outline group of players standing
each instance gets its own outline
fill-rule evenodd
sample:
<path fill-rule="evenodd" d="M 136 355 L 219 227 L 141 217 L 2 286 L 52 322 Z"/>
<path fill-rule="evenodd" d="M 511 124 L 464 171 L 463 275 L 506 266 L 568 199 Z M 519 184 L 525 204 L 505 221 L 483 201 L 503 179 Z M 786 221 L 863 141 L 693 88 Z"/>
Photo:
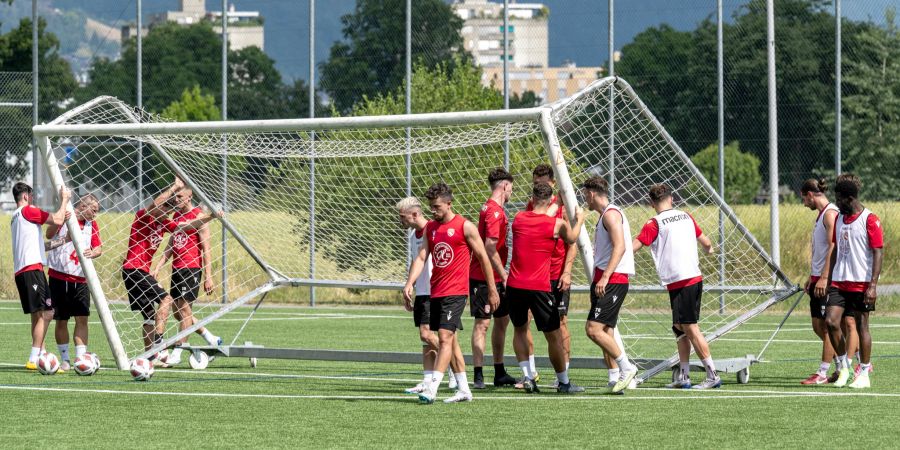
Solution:
<path fill-rule="evenodd" d="M 575 207 L 574 225 L 570 225 L 561 196 L 553 193 L 553 168 L 542 164 L 533 170 L 532 196 L 525 210 L 517 214 L 510 228 L 504 208 L 512 193 L 513 177 L 503 168 L 492 169 L 487 177 L 492 193 L 482 208 L 477 226 L 452 211 L 452 189 L 442 182 L 431 186 L 426 193 L 433 220 L 426 220 L 421 203 L 414 197 L 405 198 L 396 205 L 402 227 L 413 229 L 412 246 L 416 251 L 403 292 L 406 309 L 412 311 L 423 343 L 424 378 L 420 384 L 406 392 L 418 394 L 421 403 L 433 403 L 449 364 L 451 388 L 455 385 L 456 393 L 443 401 L 450 403 L 473 400 L 456 332 L 462 329 L 461 315 L 468 300 L 475 323 L 472 340 L 475 379 L 474 388 L 485 388 L 482 369 L 488 324 L 493 317 L 492 341 L 495 386 L 515 385 L 530 393 L 539 391 L 530 326 L 531 318 L 547 340 L 550 361 L 556 373 L 556 391 L 567 394 L 585 391 L 569 379 L 569 335 L 567 321 L 571 272 L 576 250 L 573 246 L 584 223 L 584 211 Z M 705 339 L 698 326 L 702 288 L 697 242 L 710 254 L 713 246 L 690 215 L 673 208 L 672 190 L 664 184 L 652 186 L 648 196 L 657 213 L 633 240 L 624 210 L 610 203 L 606 179 L 592 176 L 581 187 L 588 207 L 601 215 L 594 236 L 594 275 L 591 286 L 591 305 L 585 328 L 587 336 L 603 350 L 610 376 L 609 392 L 621 393 L 632 384 L 638 368 L 630 362 L 616 330 L 619 311 L 628 291 L 629 276 L 635 275 L 634 252 L 649 245 L 661 280 L 668 288 L 680 361 L 680 376 L 668 387 L 691 388 L 689 358 L 692 346 L 706 367 L 706 379 L 693 388 L 716 388 L 721 386 Z M 513 346 L 523 377 L 519 382 L 507 374 L 503 362 L 505 332 L 510 321 L 514 328 Z M 507 230 L 511 228 L 513 253 L 508 270 Z"/>

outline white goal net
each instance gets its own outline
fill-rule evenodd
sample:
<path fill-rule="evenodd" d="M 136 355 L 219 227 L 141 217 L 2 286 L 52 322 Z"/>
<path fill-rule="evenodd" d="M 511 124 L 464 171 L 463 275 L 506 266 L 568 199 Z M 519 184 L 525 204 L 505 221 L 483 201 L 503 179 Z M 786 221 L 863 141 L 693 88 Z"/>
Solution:
<path fill-rule="evenodd" d="M 473 221 L 489 193 L 486 179 L 489 169 L 506 165 L 516 179 L 513 196 L 507 207 L 510 218 L 527 203 L 532 170 L 537 164 L 553 162 L 560 190 L 571 206 L 580 195 L 576 187 L 590 175 L 603 175 L 613 183 L 613 201 L 623 207 L 636 232 L 654 214 L 647 204 L 646 191 L 653 183 L 668 182 L 675 192 L 676 206 L 690 212 L 725 257 L 701 256 L 706 292 L 701 327 L 713 339 L 796 290 L 622 79 L 601 79 L 573 97 L 546 107 L 518 110 L 395 116 L 236 122 L 172 123 L 104 96 L 71 110 L 50 124 L 34 128 L 55 179 L 81 195 L 92 193 L 102 201 L 99 220 L 105 255 L 87 264 L 96 267 L 94 295 L 110 305 L 108 332 L 117 334 L 123 359 L 150 354 L 162 347 L 145 348 L 141 314 L 129 310 L 121 269 L 134 215 L 180 176 L 193 190 L 195 203 L 226 211 L 225 218 L 209 224 L 212 239 L 210 265 L 216 281 L 212 294 L 201 293 L 193 308 L 198 323 L 180 334 L 176 321 L 168 321 L 163 346 L 169 346 L 201 324 L 216 328 L 216 318 L 265 294 L 306 299 L 304 290 L 272 290 L 284 286 L 317 286 L 354 289 L 399 289 L 406 277 L 408 256 L 406 232 L 398 226 L 393 204 L 409 194 L 421 196 L 430 185 L 442 180 L 454 189 L 454 210 Z M 619 325 L 631 355 L 640 361 L 665 360 L 674 354 L 668 301 L 647 251 L 637 257 L 637 270 Z M 585 247 L 579 255 L 575 291 L 587 290 L 591 248 Z M 591 214 L 578 244 L 588 244 L 597 218 Z M 159 275 L 160 284 L 169 288 L 168 265 Z M 167 243 L 163 240 L 154 258 L 159 259 Z M 357 295 L 335 289 L 331 295 Z"/>

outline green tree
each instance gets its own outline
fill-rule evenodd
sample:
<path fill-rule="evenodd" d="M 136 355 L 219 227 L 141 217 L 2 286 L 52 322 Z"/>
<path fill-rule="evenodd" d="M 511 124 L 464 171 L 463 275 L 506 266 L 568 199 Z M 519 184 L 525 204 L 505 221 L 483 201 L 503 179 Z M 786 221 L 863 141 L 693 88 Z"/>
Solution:
<path fill-rule="evenodd" d="M 320 83 L 322 89 L 329 95 L 338 111 L 343 113 L 351 110 L 356 103 L 365 97 L 372 98 L 378 94 L 386 94 L 395 90 L 404 80 L 405 41 L 401 38 L 405 32 L 405 0 L 357 0 L 355 11 L 341 18 L 345 42 L 336 42 L 330 49 L 329 59 L 320 66 L 322 75 Z M 427 68 L 432 68 L 462 52 L 463 42 L 460 33 L 463 22 L 452 10 L 446 1 L 439 0 L 419 0 L 412 2 L 413 36 L 411 47 L 413 61 L 421 61 Z"/>
<path fill-rule="evenodd" d="M 751 203 L 761 186 L 762 180 L 759 169 L 760 161 L 755 155 L 741 151 L 739 143 L 735 141 L 726 145 L 724 149 L 725 157 L 725 201 L 734 204 Z M 718 165 L 718 145 L 710 145 L 691 157 L 692 161 L 714 188 L 718 189 L 719 182 Z"/>
<path fill-rule="evenodd" d="M 192 89 L 183 89 L 181 99 L 173 102 L 162 111 L 161 115 L 165 117 L 179 122 L 221 120 L 221 112 L 215 103 L 215 99 L 212 95 L 203 93 L 197 84 Z"/>

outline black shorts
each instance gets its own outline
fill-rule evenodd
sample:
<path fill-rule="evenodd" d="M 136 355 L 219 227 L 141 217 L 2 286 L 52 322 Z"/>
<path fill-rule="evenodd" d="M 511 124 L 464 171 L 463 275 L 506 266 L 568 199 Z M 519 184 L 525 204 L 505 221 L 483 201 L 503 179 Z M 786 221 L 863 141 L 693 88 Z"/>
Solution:
<path fill-rule="evenodd" d="M 588 320 L 591 321 L 601 323 L 610 327 L 616 327 L 621 306 L 629 290 L 629 284 L 607 284 L 603 297 L 598 297 L 595 292 L 596 282 L 591 284 L 590 290 L 591 308 L 588 314 Z"/>
<path fill-rule="evenodd" d="M 514 327 L 520 327 L 528 324 L 528 313 L 531 312 L 538 330 L 544 332 L 551 332 L 560 329 L 560 318 L 558 309 L 552 296 L 551 292 L 528 290 L 508 287 L 506 294 L 510 308 L 510 317 Z"/>
<path fill-rule="evenodd" d="M 413 309 L 413 315 L 415 326 L 419 327 L 422 325 L 430 325 L 431 309 L 430 300 L 430 296 L 426 295 L 419 295 L 415 297 Z"/>
<path fill-rule="evenodd" d="M 90 294 L 87 283 L 66 281 L 49 276 L 49 284 L 50 294 L 54 307 L 54 320 L 68 320 L 72 317 L 86 317 L 90 315 Z"/>
<path fill-rule="evenodd" d="M 450 330 L 454 332 L 463 329 L 461 318 L 467 301 L 467 296 L 447 296 L 438 298 L 432 297 L 430 300 L 430 329 L 436 331 L 440 329 Z"/>
<path fill-rule="evenodd" d="M 469 284 L 470 314 L 477 319 L 486 319 L 504 317 L 509 315 L 509 311 L 505 297 L 505 289 L 502 283 L 497 283 L 496 288 L 499 294 L 500 302 L 497 309 L 491 313 L 485 313 L 485 309 L 488 304 L 488 290 L 486 282 L 481 280 L 470 279 Z"/>
<path fill-rule="evenodd" d="M 816 297 L 812 291 L 814 290 L 811 288 L 809 293 L 810 301 L 810 309 L 811 317 L 815 319 L 825 319 L 826 314 L 825 314 L 827 302 L 827 294 L 823 297 Z"/>
<path fill-rule="evenodd" d="M 670 303 L 672 311 L 672 318 L 673 324 L 695 324 L 699 321 L 701 301 L 703 289 L 703 282 L 701 281 L 695 284 L 681 288 L 669 291 Z"/>
<path fill-rule="evenodd" d="M 854 313 L 859 312 L 859 313 L 875 311 L 875 305 L 868 305 L 864 302 L 865 296 L 865 292 L 853 292 L 840 290 L 830 286 L 827 291 L 827 307 L 835 306 L 844 308 L 844 316 L 851 315 L 847 312 Z"/>
<path fill-rule="evenodd" d="M 551 292 L 558 310 L 560 317 L 567 316 L 570 302 L 570 290 L 562 290 L 558 288 L 558 284 L 559 280 L 551 280 Z"/>
<path fill-rule="evenodd" d="M 123 281 L 128 294 L 130 309 L 133 311 L 140 311 L 145 320 L 155 319 L 155 310 L 154 303 L 159 303 L 168 295 L 165 290 L 161 287 L 155 278 L 147 272 L 139 269 L 123 269 L 122 272 Z"/>
<path fill-rule="evenodd" d="M 50 295 L 46 277 L 43 271 L 35 269 L 20 273 L 14 277 L 16 286 L 18 291 L 23 313 L 28 314 L 53 309 L 53 302 Z"/>
<path fill-rule="evenodd" d="M 175 299 L 183 299 L 190 303 L 197 299 L 199 292 L 202 276 L 202 268 L 181 268 L 172 270 L 170 295 Z"/>

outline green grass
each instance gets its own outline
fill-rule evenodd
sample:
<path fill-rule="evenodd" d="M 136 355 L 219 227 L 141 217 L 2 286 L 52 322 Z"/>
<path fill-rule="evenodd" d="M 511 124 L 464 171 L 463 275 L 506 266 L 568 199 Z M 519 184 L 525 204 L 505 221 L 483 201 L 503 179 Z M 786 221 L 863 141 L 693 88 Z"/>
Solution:
<path fill-rule="evenodd" d="M 660 390 L 667 377 L 661 374 L 623 397 L 603 395 L 604 371 L 573 369 L 572 379 L 590 388 L 585 396 L 561 397 L 548 391 L 534 397 L 507 389 L 479 391 L 471 404 L 421 406 L 400 391 L 420 380 L 420 366 L 410 365 L 263 360 L 252 370 L 245 359 L 217 358 L 205 372 L 186 369 L 159 370 L 151 381 L 139 384 L 120 371 L 104 370 L 91 377 L 77 377 L 73 372 L 46 377 L 22 369 L 29 345 L 28 321 L 15 302 L 0 302 L 0 398 L 9 415 L 0 431 L 6 447 L 49 447 L 54 446 L 120 448 L 124 445 L 151 445 L 155 447 L 406 448 L 533 447 L 730 448 L 819 448 L 835 445 L 835 435 L 826 431 L 835 425 L 846 431 L 844 441 L 859 448 L 886 448 L 896 445 L 896 408 L 900 390 L 900 318 L 878 314 L 872 318 L 876 369 L 871 390 L 860 392 L 798 385 L 818 364 L 819 345 L 809 329 L 805 305 L 800 307 L 764 355 L 766 362 L 752 366 L 750 385 L 737 385 L 733 374 L 724 374 L 724 388 L 710 392 Z M 332 348 L 415 352 L 420 347 L 409 315 L 394 308 L 333 308 L 263 307 L 240 338 L 271 347 Z M 758 352 L 782 316 L 766 313 L 712 345 L 713 356 L 729 357 Z M 584 311 L 572 312 L 573 355 L 590 356 L 600 353 L 582 334 Z M 212 325 L 213 332 L 228 336 L 236 330 L 247 311 L 239 311 Z M 110 368 L 112 362 L 98 323 L 92 326 L 92 347 Z M 461 341 L 467 352 L 472 320 L 467 315 Z M 537 354 L 545 354 L 543 339 L 536 335 Z M 539 368 L 547 383 L 553 377 L 550 368 Z M 670 341 L 660 341 L 661 348 L 673 346 Z M 56 350 L 51 336 L 47 345 Z"/>

